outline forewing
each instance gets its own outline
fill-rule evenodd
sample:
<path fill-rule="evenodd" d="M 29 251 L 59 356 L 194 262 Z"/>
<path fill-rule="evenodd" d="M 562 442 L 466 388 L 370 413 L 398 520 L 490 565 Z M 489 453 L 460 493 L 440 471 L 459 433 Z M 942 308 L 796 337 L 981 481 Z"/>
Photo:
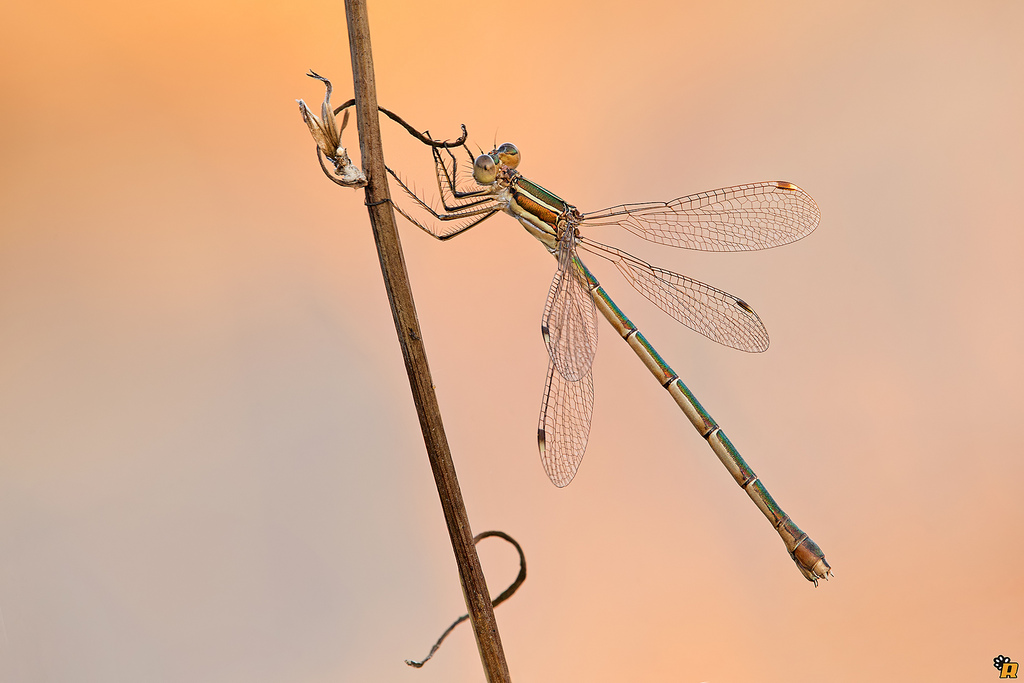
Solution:
<path fill-rule="evenodd" d="M 714 341 L 730 347 L 749 352 L 762 352 L 768 348 L 769 338 L 765 325 L 746 302 L 728 293 L 689 277 L 653 266 L 620 250 L 589 240 L 581 240 L 582 248 L 611 261 L 635 289 L 676 320 Z"/>
<path fill-rule="evenodd" d="M 575 255 L 575 247 L 563 240 L 559 246 L 557 270 L 550 287 L 542 320 L 542 333 L 551 361 L 563 378 L 571 382 L 578 381 L 590 372 L 597 345 L 597 311 L 583 270 Z"/>
<path fill-rule="evenodd" d="M 746 251 L 776 247 L 796 241 L 811 233 L 818 226 L 820 211 L 810 195 L 794 184 L 782 181 L 772 181 L 730 187 L 683 197 L 667 202 L 657 202 L 623 205 L 584 215 L 582 227 L 617 225 L 648 241 L 670 246 L 707 251 Z"/>
<path fill-rule="evenodd" d="M 549 363 L 538 427 L 538 444 L 542 464 L 551 481 L 560 488 L 568 485 L 575 476 L 586 450 L 593 412 L 594 394 L 592 373 L 588 371 L 580 380 L 574 382 L 566 380 L 557 370 L 553 363 Z"/>

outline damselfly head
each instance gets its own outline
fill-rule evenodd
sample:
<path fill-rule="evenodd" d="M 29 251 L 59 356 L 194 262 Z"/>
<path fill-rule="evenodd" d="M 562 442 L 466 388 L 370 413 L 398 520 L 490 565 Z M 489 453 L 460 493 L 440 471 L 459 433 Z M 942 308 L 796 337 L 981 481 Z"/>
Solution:
<path fill-rule="evenodd" d="M 499 146 L 494 152 L 498 157 L 502 164 L 512 169 L 516 168 L 520 161 L 520 153 L 517 147 L 511 143 L 506 142 Z"/>
<path fill-rule="evenodd" d="M 490 185 L 494 183 L 497 177 L 498 171 L 498 161 L 493 154 L 481 154 L 475 159 L 473 167 L 473 178 L 481 185 Z"/>

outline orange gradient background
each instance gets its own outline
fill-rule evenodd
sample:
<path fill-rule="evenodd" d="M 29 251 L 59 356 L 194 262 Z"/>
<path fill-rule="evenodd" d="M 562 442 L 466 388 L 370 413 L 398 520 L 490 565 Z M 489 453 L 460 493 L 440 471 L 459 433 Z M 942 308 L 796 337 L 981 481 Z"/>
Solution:
<path fill-rule="evenodd" d="M 1024 398 L 1024 223 L 1024 5 L 1018 2 L 715 3 L 637 2 L 404 3 L 392 0 L 369 6 L 380 101 L 439 138 L 455 137 L 462 122 L 478 146 L 513 140 L 523 151 L 521 171 L 586 211 L 759 180 L 786 179 L 805 187 L 822 207 L 818 232 L 793 246 L 761 253 L 705 254 L 652 247 L 627 236 L 601 235 L 653 262 L 732 291 L 754 305 L 772 333 L 772 349 L 759 356 L 723 349 L 669 320 L 599 262 L 595 273 L 705 404 L 779 501 L 824 549 L 837 577 L 815 589 L 799 575 L 775 534 L 633 354 L 605 326 L 595 367 L 596 405 L 588 455 L 572 486 L 553 488 L 538 463 L 535 428 L 546 362 L 538 321 L 555 262 L 512 219 L 501 216 L 444 245 L 404 223 L 400 228 L 439 399 L 474 530 L 500 528 L 526 548 L 530 578 L 497 615 L 512 676 L 517 681 L 998 681 L 993 656 L 1024 660 Z M 70 1 L 6 7 L 0 99 L 0 681 L 73 682 L 482 681 L 472 633 L 463 625 L 422 671 L 405 667 L 465 608 L 382 284 L 361 192 L 339 189 L 322 177 L 294 99 L 318 106 L 323 90 L 303 74 L 311 67 L 335 81 L 337 103 L 352 93 L 347 39 L 341 3 Z M 430 189 L 430 156 L 385 120 L 388 162 Z M 494 595 L 516 576 L 515 551 L 491 539 L 480 550 Z M 343 140 L 359 161 L 354 128 Z"/>

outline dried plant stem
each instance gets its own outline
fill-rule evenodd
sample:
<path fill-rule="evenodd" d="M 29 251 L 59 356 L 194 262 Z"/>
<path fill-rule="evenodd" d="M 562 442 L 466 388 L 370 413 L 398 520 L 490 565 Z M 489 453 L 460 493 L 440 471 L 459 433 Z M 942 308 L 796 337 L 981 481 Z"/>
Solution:
<path fill-rule="evenodd" d="M 467 606 L 488 682 L 503 683 L 510 680 L 490 599 L 480 564 L 437 404 L 390 199 L 381 141 L 368 22 L 365 0 L 345 0 L 362 164 L 367 178 L 366 201 L 386 287 L 422 431 L 457 563 Z"/>
<path fill-rule="evenodd" d="M 526 579 L 526 566 L 525 555 L 519 543 L 513 538 L 504 532 L 493 530 L 480 533 L 475 536 L 474 541 L 478 543 L 482 539 L 490 537 L 498 537 L 507 541 L 515 547 L 520 559 L 520 570 L 514 582 L 492 602 L 492 606 L 496 607 L 514 594 Z M 415 668 L 420 668 L 433 657 L 447 637 L 460 624 L 469 618 L 468 614 L 459 617 L 445 630 L 433 646 L 427 656 L 422 660 L 406 660 L 406 664 Z"/>

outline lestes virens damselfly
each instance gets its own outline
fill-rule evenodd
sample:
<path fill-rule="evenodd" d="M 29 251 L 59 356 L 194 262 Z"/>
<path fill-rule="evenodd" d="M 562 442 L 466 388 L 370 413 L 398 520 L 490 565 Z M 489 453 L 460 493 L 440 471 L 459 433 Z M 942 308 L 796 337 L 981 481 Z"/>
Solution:
<path fill-rule="evenodd" d="M 431 144 L 442 208 L 439 212 L 416 194 L 392 169 L 387 169 L 418 207 L 442 223 L 440 227 L 417 218 L 394 202 L 394 207 L 409 221 L 440 241 L 453 238 L 502 211 L 512 216 L 557 259 L 558 266 L 549 290 L 540 328 L 550 357 L 538 425 L 538 444 L 544 469 L 555 486 L 566 487 L 576 474 L 588 442 L 594 402 L 592 367 L 597 341 L 597 310 L 601 313 L 666 390 L 734 478 L 777 531 L 802 575 L 815 584 L 831 576 L 831 569 L 818 545 L 782 510 L 721 429 L 668 364 L 614 302 L 580 258 L 579 251 L 609 260 L 636 290 L 676 320 L 716 342 L 750 353 L 768 349 L 768 334 L 759 317 L 744 300 L 689 277 L 653 266 L 630 254 L 585 236 L 588 227 L 618 226 L 647 241 L 668 246 L 715 252 L 759 250 L 788 244 L 809 235 L 819 223 L 819 208 L 806 192 L 790 182 L 774 181 L 740 185 L 682 197 L 671 201 L 621 205 L 587 214 L 519 173 L 520 151 L 510 143 L 501 144 L 489 153 L 473 156 L 462 137 L 455 143 Z M 452 149 L 465 151 L 473 178 L 459 179 L 459 162 Z M 385 112 L 421 139 L 425 139 L 391 112 Z M 343 170 L 326 150 L 339 176 Z"/>

